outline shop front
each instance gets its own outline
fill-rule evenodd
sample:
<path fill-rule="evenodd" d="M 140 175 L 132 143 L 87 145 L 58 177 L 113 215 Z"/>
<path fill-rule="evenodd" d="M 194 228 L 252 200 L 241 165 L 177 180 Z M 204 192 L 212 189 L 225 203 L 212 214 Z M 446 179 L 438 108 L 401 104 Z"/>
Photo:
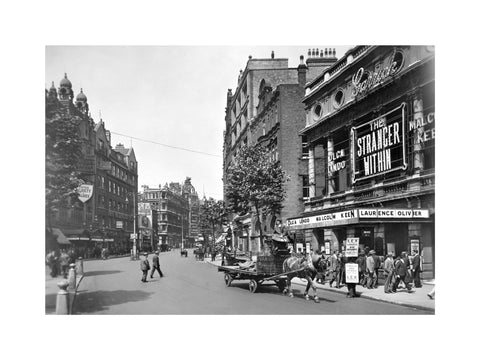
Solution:
<path fill-rule="evenodd" d="M 391 252 L 398 256 L 403 251 L 410 252 L 417 248 L 423 257 L 425 278 L 434 277 L 435 211 L 435 95 L 434 48 L 426 46 L 358 46 L 353 48 L 321 75 L 307 85 L 306 95 L 303 100 L 307 112 L 306 126 L 300 133 L 308 150 L 308 170 L 309 196 L 304 202 L 304 210 L 298 217 L 289 219 L 288 224 L 291 231 L 303 233 L 307 243 L 326 252 L 343 251 L 346 238 L 358 238 L 361 250 L 367 247 L 381 256 Z"/>

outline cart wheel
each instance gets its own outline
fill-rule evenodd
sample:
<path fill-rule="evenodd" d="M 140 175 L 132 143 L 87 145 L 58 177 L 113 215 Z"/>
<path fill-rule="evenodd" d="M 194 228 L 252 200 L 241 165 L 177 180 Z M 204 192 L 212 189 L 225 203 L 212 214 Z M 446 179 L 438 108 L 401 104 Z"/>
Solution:
<path fill-rule="evenodd" d="M 227 273 L 225 273 L 224 278 L 225 283 L 228 288 L 231 284 L 232 280 L 233 280 L 231 275 Z"/>
<path fill-rule="evenodd" d="M 281 293 L 282 292 L 283 292 L 286 287 L 286 280 L 282 279 L 277 281 L 277 285 Z"/>
<path fill-rule="evenodd" d="M 249 286 L 249 290 L 251 293 L 255 293 L 257 289 L 258 285 L 257 281 L 253 279 L 251 280 L 250 281 Z"/>

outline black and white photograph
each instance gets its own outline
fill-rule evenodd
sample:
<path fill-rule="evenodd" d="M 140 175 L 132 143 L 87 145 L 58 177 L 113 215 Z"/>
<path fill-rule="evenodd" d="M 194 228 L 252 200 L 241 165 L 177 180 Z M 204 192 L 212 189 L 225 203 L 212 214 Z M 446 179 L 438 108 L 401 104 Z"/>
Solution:
<path fill-rule="evenodd" d="M 46 46 L 46 79 L 49 85 L 45 90 L 46 162 L 46 314 L 66 315 L 101 314 L 252 315 L 295 314 L 435 314 L 435 47 L 431 45 L 386 45 L 316 46 L 307 48 L 295 46 L 230 47 L 186 46 Z"/>
<path fill-rule="evenodd" d="M 364 1 L 185 1 L 181 2 L 129 1 L 38 2 L 23 0 L 2 6 L 2 101 L 3 106 L 2 237 L 2 345 L 5 358 L 67 357 L 73 359 L 191 358 L 282 359 L 297 357 L 337 359 L 474 358 L 477 320 L 476 249 L 478 123 L 475 113 L 478 80 L 475 8 L 466 1 L 447 3 Z"/>

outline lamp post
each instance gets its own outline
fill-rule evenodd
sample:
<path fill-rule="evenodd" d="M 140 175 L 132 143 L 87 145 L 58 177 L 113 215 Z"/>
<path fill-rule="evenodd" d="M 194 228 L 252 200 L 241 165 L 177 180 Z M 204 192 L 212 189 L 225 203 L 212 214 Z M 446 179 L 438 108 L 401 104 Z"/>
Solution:
<path fill-rule="evenodd" d="M 134 237 L 133 242 L 133 249 L 132 260 L 133 260 L 137 258 L 137 251 L 136 242 L 137 238 L 136 227 L 136 217 L 135 215 L 136 211 L 135 206 L 136 208 L 135 199 L 135 194 L 133 193 L 129 193 L 127 194 L 131 194 L 133 198 L 133 233 Z M 128 198 L 128 195 L 127 195 L 126 200 L 127 206 L 129 202 Z"/>

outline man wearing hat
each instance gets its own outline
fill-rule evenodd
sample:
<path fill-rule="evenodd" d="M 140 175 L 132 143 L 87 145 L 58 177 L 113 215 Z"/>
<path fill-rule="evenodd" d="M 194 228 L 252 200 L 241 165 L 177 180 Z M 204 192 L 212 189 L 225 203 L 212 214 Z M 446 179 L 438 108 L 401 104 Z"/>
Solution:
<path fill-rule="evenodd" d="M 387 293 L 392 293 L 391 286 L 392 288 L 392 280 L 394 273 L 394 266 L 393 253 L 389 252 L 386 259 L 384 263 L 384 271 L 385 279 L 384 292 Z"/>
<path fill-rule="evenodd" d="M 145 252 L 143 254 L 145 257 L 146 258 L 141 261 L 141 269 L 143 274 L 141 282 L 147 282 L 146 277 L 147 279 L 148 270 L 150 269 L 150 265 L 148 259 L 148 254 L 149 253 Z"/>
<path fill-rule="evenodd" d="M 366 262 L 366 267 L 368 278 L 367 283 L 367 287 L 368 289 L 372 289 L 375 281 L 375 261 L 373 257 L 374 251 L 375 250 L 370 250 L 367 257 Z"/>
<path fill-rule="evenodd" d="M 159 259 L 159 255 L 158 257 L 159 252 L 157 249 L 154 254 L 152 260 L 152 265 L 153 267 L 150 276 L 150 278 L 154 278 L 153 277 L 155 270 L 157 270 L 161 278 L 162 276 L 163 278 L 163 274 L 160 268 Z"/>

